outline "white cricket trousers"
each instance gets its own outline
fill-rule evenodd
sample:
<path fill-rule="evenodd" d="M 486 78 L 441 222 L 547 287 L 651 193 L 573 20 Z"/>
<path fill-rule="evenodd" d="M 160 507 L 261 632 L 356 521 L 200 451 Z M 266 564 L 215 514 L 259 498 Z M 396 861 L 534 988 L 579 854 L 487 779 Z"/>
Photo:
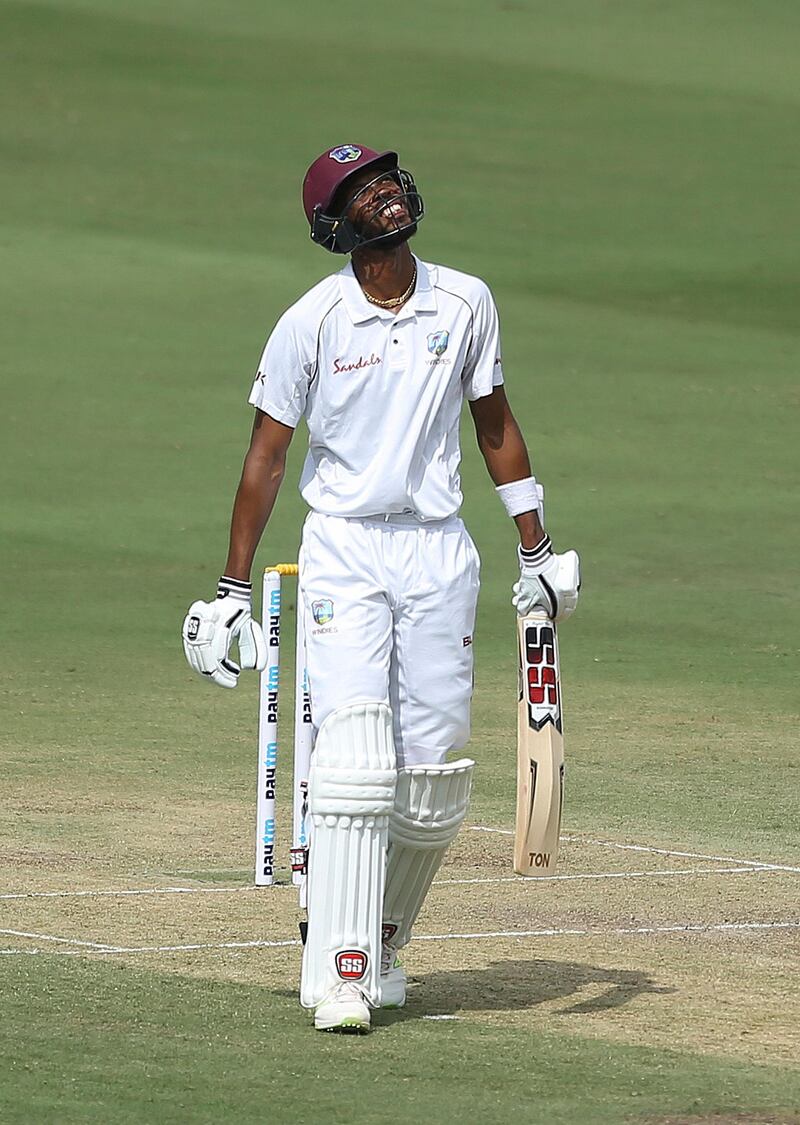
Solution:
<path fill-rule="evenodd" d="M 473 636 L 479 581 L 479 554 L 461 519 L 455 516 L 441 521 L 422 523 L 409 516 L 345 518 L 312 512 L 305 522 L 299 559 L 301 588 L 305 611 L 307 662 L 314 724 L 317 729 L 331 712 L 349 704 L 366 701 L 387 702 L 392 709 L 398 766 L 444 763 L 447 752 L 465 746 L 470 734 L 469 710 L 473 687 Z"/>

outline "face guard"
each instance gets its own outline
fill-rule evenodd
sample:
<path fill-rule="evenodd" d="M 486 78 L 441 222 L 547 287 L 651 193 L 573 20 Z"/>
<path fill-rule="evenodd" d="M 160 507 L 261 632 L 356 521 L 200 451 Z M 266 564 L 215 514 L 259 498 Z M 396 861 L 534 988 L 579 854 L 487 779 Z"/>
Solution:
<path fill-rule="evenodd" d="M 349 253 L 361 246 L 373 245 L 389 247 L 401 244 L 413 235 L 424 212 L 424 204 L 410 173 L 398 167 L 397 153 L 391 152 L 380 153 L 353 145 L 343 145 L 322 154 L 310 167 L 303 184 L 303 203 L 313 241 L 334 253 Z M 375 169 L 374 177 L 356 191 L 348 191 L 348 180 L 365 169 Z M 392 188 L 381 202 L 379 183 L 383 179 L 391 180 Z M 363 196 L 364 206 L 362 215 L 357 204 Z"/>
<path fill-rule="evenodd" d="M 381 172 L 351 195 L 340 191 L 338 195 L 344 194 L 344 203 L 334 200 L 333 214 L 324 214 L 319 205 L 314 211 L 311 227 L 311 239 L 336 253 L 349 253 L 357 248 L 367 246 L 395 247 L 408 240 L 416 231 L 418 222 L 424 215 L 424 204 L 410 173 L 402 169 L 396 168 Z M 383 201 L 369 205 L 370 195 L 383 180 L 389 180 L 401 190 L 387 193 Z M 365 203 L 359 208 L 361 199 Z"/>

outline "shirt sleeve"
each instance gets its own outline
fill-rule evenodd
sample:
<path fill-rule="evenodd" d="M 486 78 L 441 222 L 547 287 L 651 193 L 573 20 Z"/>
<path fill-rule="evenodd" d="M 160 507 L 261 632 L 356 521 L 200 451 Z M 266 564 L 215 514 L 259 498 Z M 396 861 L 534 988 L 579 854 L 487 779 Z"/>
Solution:
<path fill-rule="evenodd" d="M 465 396 L 471 401 L 490 395 L 495 386 L 502 385 L 504 381 L 502 369 L 499 319 L 496 306 L 488 287 L 481 285 L 474 308 L 473 330 L 472 339 L 462 377 Z"/>
<path fill-rule="evenodd" d="M 313 343 L 308 333 L 304 332 L 295 318 L 286 313 L 277 323 L 264 347 L 248 401 L 252 405 L 278 421 L 294 428 L 298 425 L 304 411 L 314 364 Z"/>

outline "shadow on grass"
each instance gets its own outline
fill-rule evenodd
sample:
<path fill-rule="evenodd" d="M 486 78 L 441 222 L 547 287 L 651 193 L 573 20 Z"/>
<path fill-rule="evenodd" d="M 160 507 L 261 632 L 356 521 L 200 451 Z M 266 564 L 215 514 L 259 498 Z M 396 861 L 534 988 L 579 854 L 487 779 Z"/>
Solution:
<path fill-rule="evenodd" d="M 434 972 L 410 978 L 407 1005 L 402 1010 L 376 1013 L 376 1023 L 381 1027 L 397 1021 L 453 1014 L 463 1011 L 518 1011 L 532 1008 L 543 1003 L 562 1000 L 568 1003 L 558 1011 L 562 1014 L 592 1013 L 621 1007 L 643 994 L 673 994 L 677 989 L 659 985 L 644 972 L 608 969 L 582 963 L 527 959 L 496 962 L 485 968 Z M 603 987 L 603 992 L 590 998 L 580 1000 L 576 995 L 589 985 Z"/>

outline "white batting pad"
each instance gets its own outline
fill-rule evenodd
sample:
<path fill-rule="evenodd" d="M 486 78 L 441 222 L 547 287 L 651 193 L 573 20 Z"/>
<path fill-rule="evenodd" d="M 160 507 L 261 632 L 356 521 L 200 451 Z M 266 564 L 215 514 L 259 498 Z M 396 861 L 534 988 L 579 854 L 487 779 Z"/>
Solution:
<path fill-rule="evenodd" d="M 372 1004 L 378 1005 L 381 944 L 381 911 L 384 892 L 389 814 L 393 807 L 397 777 L 391 712 L 387 704 L 368 702 L 344 707 L 330 714 L 318 731 L 310 769 L 308 803 L 312 824 L 307 888 L 308 928 L 301 974 L 301 1005 L 315 1008 L 332 988 L 343 982 L 356 984 Z"/>
<path fill-rule="evenodd" d="M 412 927 L 449 845 L 455 838 L 468 810 L 474 762 L 468 758 L 451 763 L 401 769 L 398 774 L 395 804 L 390 816 L 389 831 L 389 852 L 383 912 L 383 940 L 398 950 L 409 941 Z"/>

